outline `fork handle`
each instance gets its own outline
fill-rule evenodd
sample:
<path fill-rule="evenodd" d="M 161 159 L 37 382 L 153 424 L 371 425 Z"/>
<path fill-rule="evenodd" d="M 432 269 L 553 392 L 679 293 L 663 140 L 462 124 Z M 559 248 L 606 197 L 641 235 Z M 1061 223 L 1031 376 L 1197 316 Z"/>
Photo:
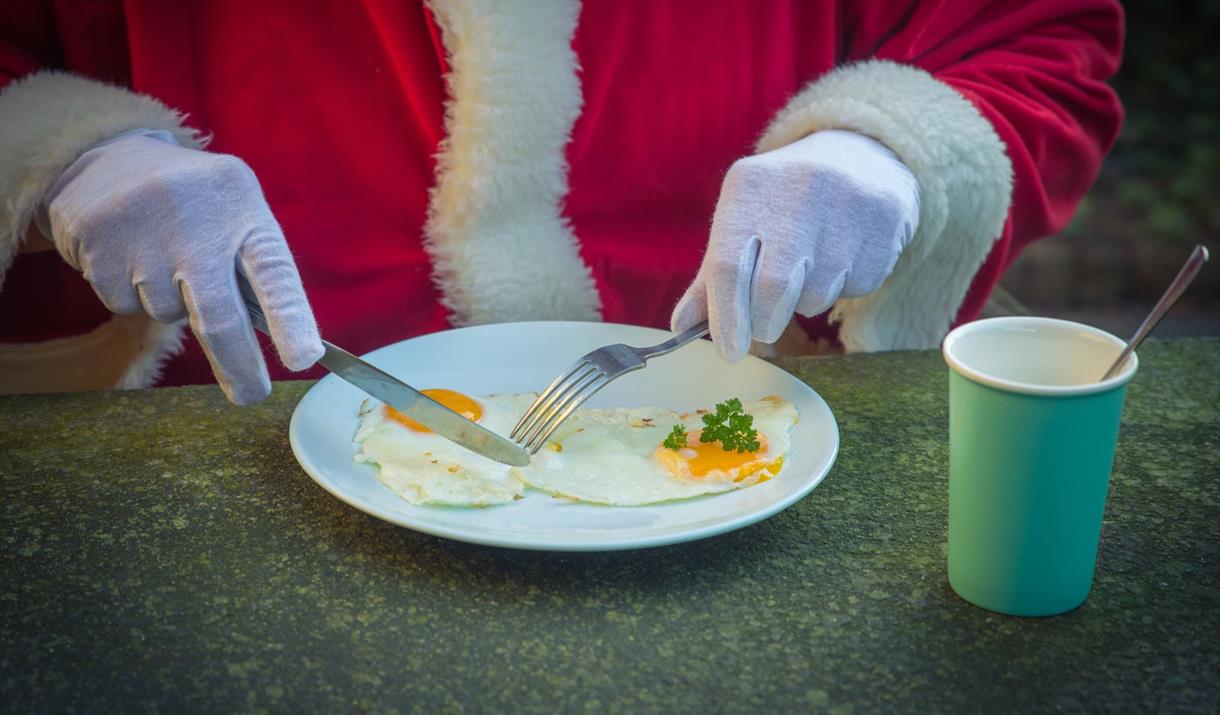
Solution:
<path fill-rule="evenodd" d="M 702 321 L 669 340 L 654 346 L 639 349 L 645 360 L 671 352 L 709 333 L 709 325 L 707 321 Z"/>

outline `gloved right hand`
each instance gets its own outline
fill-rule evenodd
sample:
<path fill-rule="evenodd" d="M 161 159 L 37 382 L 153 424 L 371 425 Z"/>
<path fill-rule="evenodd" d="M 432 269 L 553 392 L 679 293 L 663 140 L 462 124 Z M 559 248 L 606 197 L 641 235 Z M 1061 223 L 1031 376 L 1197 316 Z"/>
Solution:
<path fill-rule="evenodd" d="M 158 321 L 173 322 L 187 317 L 225 394 L 236 404 L 251 404 L 270 394 L 270 379 L 235 281 L 239 270 L 249 279 L 268 321 L 272 338 L 283 364 L 291 370 L 305 370 L 322 356 L 323 347 L 292 256 L 251 169 L 239 158 L 179 147 L 168 133 L 124 135 L 89 149 L 66 170 L 48 192 L 46 200 L 51 238 L 60 254 L 90 282 L 107 309 L 118 314 L 146 313 Z"/>
<path fill-rule="evenodd" d="M 730 363 L 746 356 L 752 340 L 771 344 L 780 338 L 795 313 L 811 317 L 827 310 L 838 300 L 873 293 L 892 272 L 902 251 L 911 242 L 918 225 L 920 204 L 919 185 L 908 167 L 889 149 L 872 138 L 849 131 L 821 130 L 781 148 L 736 161 L 727 172 L 712 222 L 707 251 L 695 279 L 674 310 L 670 323 L 676 332 L 708 319 L 713 343 Z"/>

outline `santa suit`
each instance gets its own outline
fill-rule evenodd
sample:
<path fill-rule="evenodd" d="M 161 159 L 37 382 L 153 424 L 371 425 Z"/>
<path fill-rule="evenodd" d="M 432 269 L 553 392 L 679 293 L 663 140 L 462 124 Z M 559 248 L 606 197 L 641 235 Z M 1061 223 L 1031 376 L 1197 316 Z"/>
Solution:
<path fill-rule="evenodd" d="M 22 244 L 47 187 L 86 147 L 136 127 L 172 131 L 180 144 L 238 155 L 253 168 L 293 251 L 323 336 L 356 352 L 451 326 L 526 319 L 602 320 L 662 326 L 699 265 L 722 177 L 734 160 L 831 127 L 864 133 L 893 149 L 919 181 L 919 230 L 882 287 L 870 296 L 841 300 L 832 313 L 844 345 L 863 350 L 934 347 L 952 325 L 975 318 L 1000 276 L 1026 243 L 1062 228 L 1092 181 L 1120 126 L 1121 108 L 1105 81 L 1118 66 L 1122 32 L 1120 9 L 1110 0 L 883 2 L 776 1 L 670 2 L 434 0 L 424 4 L 391 0 L 297 2 L 98 0 L 72 3 L 13 3 L 0 12 L 0 173 L 3 214 L 0 238 L 0 375 L 44 370 L 68 389 L 210 381 L 208 363 L 182 326 L 108 314 L 81 279 L 53 253 Z M 72 382 L 67 356 L 106 368 Z M 97 358 L 101 343 L 120 358 Z"/>

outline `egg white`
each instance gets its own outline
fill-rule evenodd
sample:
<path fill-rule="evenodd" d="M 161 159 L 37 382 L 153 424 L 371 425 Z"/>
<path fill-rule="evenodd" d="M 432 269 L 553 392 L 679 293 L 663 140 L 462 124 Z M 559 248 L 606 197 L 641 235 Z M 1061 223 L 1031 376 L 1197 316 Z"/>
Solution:
<path fill-rule="evenodd" d="M 523 497 L 525 485 L 509 467 L 462 447 L 435 433 L 414 430 L 387 416 L 385 405 L 367 400 L 361 407 L 361 423 L 353 440 L 361 447 L 354 461 L 376 466 L 378 479 L 406 501 L 417 505 L 481 507 L 509 503 Z M 478 423 L 498 433 L 508 434 L 518 418 L 535 398 L 533 394 L 497 395 L 474 398 L 484 411 Z"/>

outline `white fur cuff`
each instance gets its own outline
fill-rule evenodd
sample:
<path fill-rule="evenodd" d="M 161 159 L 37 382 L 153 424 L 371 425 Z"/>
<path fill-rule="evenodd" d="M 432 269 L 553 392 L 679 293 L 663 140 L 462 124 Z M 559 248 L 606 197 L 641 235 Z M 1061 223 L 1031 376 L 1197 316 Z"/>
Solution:
<path fill-rule="evenodd" d="M 972 280 L 1002 230 L 1010 205 L 1013 173 L 1004 144 L 988 120 L 965 98 L 921 69 L 886 61 L 870 61 L 841 67 L 819 78 L 794 96 L 766 130 L 756 146 L 759 152 L 771 151 L 822 129 L 845 129 L 871 136 L 888 146 L 907 164 L 920 186 L 921 211 L 917 233 L 882 286 L 870 295 L 837 301 L 830 320 L 841 323 L 840 338 L 849 352 L 935 347 L 945 335 L 962 302 Z"/>
<path fill-rule="evenodd" d="M 89 147 L 126 130 L 143 128 L 170 131 L 181 146 L 200 148 L 205 142 L 196 130 L 183 126 L 184 116 L 154 99 L 119 87 L 58 71 L 42 71 L 13 82 L 0 91 L 0 195 L 0 288 L 32 218 L 48 189 L 66 168 Z"/>

